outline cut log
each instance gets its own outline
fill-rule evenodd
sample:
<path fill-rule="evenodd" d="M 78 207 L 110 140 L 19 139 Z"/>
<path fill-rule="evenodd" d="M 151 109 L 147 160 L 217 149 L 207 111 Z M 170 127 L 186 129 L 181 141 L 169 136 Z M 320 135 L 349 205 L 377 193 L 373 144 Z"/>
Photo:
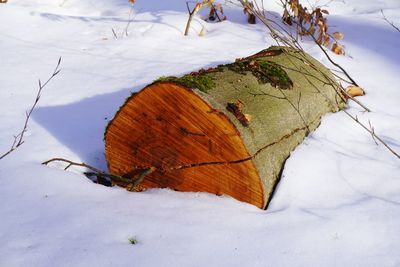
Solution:
<path fill-rule="evenodd" d="M 199 191 L 222 195 L 228 195 L 261 208 L 265 208 L 269 202 L 279 179 L 285 161 L 298 144 L 313 130 L 319 125 L 321 117 L 328 112 L 336 112 L 345 105 L 343 101 L 336 91 L 336 84 L 330 85 L 326 78 L 334 80 L 328 69 L 311 57 L 306 55 L 308 63 L 303 60 L 298 51 L 277 47 L 272 47 L 247 58 L 237 60 L 233 63 L 189 74 L 182 77 L 163 77 L 128 98 L 108 126 L 105 133 L 106 157 L 110 173 L 135 180 L 144 170 L 152 170 L 135 190 L 141 190 L 147 188 L 169 188 L 180 191 Z M 117 183 L 121 186 L 130 187 L 127 183 Z"/>

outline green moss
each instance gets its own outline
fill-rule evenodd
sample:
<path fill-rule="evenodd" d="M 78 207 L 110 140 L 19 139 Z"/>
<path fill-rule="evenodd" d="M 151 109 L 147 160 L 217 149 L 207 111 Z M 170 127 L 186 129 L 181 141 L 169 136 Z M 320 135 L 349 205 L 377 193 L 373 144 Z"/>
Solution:
<path fill-rule="evenodd" d="M 286 48 L 288 47 L 277 46 L 273 46 L 275 45 L 271 46 L 264 50 L 264 51 L 268 51 L 283 50 L 281 49 Z"/>
<path fill-rule="evenodd" d="M 260 60 L 255 59 L 255 60 L 250 59 L 248 60 L 240 60 L 234 63 L 227 65 L 228 69 L 237 72 L 241 74 L 245 74 L 246 72 L 250 72 L 257 78 L 260 83 L 269 83 L 273 86 L 282 89 L 290 89 L 293 87 L 293 83 L 286 72 L 282 67 L 275 63 L 270 61 Z"/>
<path fill-rule="evenodd" d="M 277 64 L 273 62 L 267 61 L 261 61 L 259 62 L 260 68 L 263 74 L 262 79 L 263 77 L 265 83 L 269 82 L 276 87 L 277 86 L 282 89 L 290 89 L 293 87 L 293 83 L 286 72 L 282 67 Z"/>
<path fill-rule="evenodd" d="M 161 77 L 156 81 L 171 82 L 177 83 L 190 88 L 195 88 L 205 93 L 206 93 L 211 89 L 215 87 L 215 83 L 213 79 L 209 76 L 206 75 L 188 74 L 181 77 L 176 77 L 172 76 L 168 77 Z"/>

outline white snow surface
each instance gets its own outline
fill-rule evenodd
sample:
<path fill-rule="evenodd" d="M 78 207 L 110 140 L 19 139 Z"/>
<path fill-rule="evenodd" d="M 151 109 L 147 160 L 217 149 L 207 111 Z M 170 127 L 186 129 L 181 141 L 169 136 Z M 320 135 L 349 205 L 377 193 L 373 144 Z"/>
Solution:
<path fill-rule="evenodd" d="M 62 164 L 44 166 L 40 163 L 52 157 L 64 157 L 105 169 L 103 134 L 105 127 L 126 97 L 161 76 L 182 74 L 244 57 L 275 44 L 262 24 L 248 25 L 240 9 L 234 6 L 226 7 L 227 21 L 215 24 L 204 22 L 197 15 L 188 38 L 183 36 L 187 15 L 185 0 L 137 0 L 128 31 L 128 36 L 124 35 L 130 7 L 126 0 L 11 0 L 0 7 L 0 152 L 8 151 L 14 136 L 21 130 L 27 109 L 31 106 L 38 88 L 37 81 L 47 79 L 62 55 L 61 71 L 45 88 L 30 121 L 24 144 L 0 162 L 0 266 L 322 266 L 400 266 L 400 162 L 381 145 L 377 146 L 371 136 L 341 112 L 325 116 L 320 127 L 307 138 L 292 154 L 285 166 L 282 179 L 267 212 L 225 196 L 221 197 L 205 193 L 184 193 L 161 188 L 134 194 L 117 187 L 106 187 L 93 183 L 82 174 L 82 168 L 64 172 Z M 400 26 L 400 2 L 396 0 L 365 1 L 361 0 L 332 1 L 328 18 L 332 29 L 344 32 L 347 56 L 333 56 L 367 92 L 360 100 L 373 111 L 366 113 L 352 102 L 347 109 L 367 125 L 370 120 L 378 134 L 396 150 L 400 152 L 400 33 L 382 19 L 381 8 L 389 20 Z M 312 42 L 303 41 L 303 45 L 310 54 L 328 66 L 329 62 Z M 265 7 L 278 15 L 281 11 L 273 0 Z M 207 29 L 204 37 L 197 36 L 203 26 Z M 132 246 L 127 239 L 134 237 L 139 242 Z"/>

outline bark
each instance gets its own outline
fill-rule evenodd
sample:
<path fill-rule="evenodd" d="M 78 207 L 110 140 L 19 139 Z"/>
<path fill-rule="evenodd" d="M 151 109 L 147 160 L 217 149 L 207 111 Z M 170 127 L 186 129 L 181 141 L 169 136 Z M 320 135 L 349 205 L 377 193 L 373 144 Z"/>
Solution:
<path fill-rule="evenodd" d="M 337 111 L 345 105 L 335 90 L 336 84 L 332 84 L 325 77 L 303 62 L 297 54 L 302 52 L 280 47 L 272 47 L 247 58 L 239 59 L 232 63 L 178 77 L 163 77 L 128 98 L 108 126 L 105 133 L 106 157 L 110 172 L 127 178 L 134 177 L 144 169 L 151 168 L 155 170 L 146 177 L 138 189 L 158 187 L 166 187 L 181 191 L 201 191 L 229 195 L 239 200 L 264 208 L 268 205 L 281 174 L 284 163 L 290 154 L 319 123 L 324 114 Z M 307 55 L 317 67 L 330 77 L 333 75 L 321 64 Z M 129 187 L 128 183 L 118 183 L 119 185 Z"/>

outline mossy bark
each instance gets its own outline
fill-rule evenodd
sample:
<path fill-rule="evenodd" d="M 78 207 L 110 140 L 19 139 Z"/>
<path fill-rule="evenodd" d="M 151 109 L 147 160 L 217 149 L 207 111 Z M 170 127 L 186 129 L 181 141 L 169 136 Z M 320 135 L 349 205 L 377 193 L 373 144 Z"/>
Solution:
<path fill-rule="evenodd" d="M 230 159 L 215 161 L 197 159 L 191 165 L 186 162 L 175 162 L 162 170 L 175 171 L 179 169 L 192 167 L 205 167 L 220 164 L 239 164 L 250 160 L 255 167 L 259 178 L 263 193 L 258 204 L 240 197 L 240 193 L 236 194 L 219 186 L 217 190 L 206 188 L 207 192 L 229 194 L 236 198 L 256 205 L 262 208 L 267 206 L 278 182 L 285 161 L 293 150 L 303 141 L 306 136 L 320 124 L 321 117 L 328 112 L 336 112 L 345 105 L 334 88 L 324 75 L 334 80 L 330 71 L 310 56 L 305 54 L 312 67 L 302 59 L 301 52 L 279 47 L 272 47 L 247 58 L 239 59 L 234 63 L 220 66 L 179 77 L 162 77 L 147 89 L 154 85 L 167 86 L 169 82 L 188 88 L 211 107 L 222 114 L 234 125 L 248 155 L 244 158 Z M 113 145 L 107 145 L 108 126 L 106 133 L 106 155 L 111 171 L 122 172 L 121 167 L 117 168 L 110 164 Z M 185 191 L 205 191 L 199 188 L 182 188 L 171 186 L 175 189 Z M 118 113 L 110 125 L 114 124 L 117 130 L 118 118 Z M 130 102 L 135 102 L 135 96 L 131 96 L 121 109 Z M 156 183 L 151 183 L 146 186 L 146 177 L 143 187 L 154 187 Z M 136 131 L 143 131 L 144 135 L 149 132 L 139 126 Z M 246 180 L 246 175 L 241 171 L 240 176 Z M 174 144 L 164 143 L 165 148 Z M 178 153 L 186 153 L 184 150 Z"/>

